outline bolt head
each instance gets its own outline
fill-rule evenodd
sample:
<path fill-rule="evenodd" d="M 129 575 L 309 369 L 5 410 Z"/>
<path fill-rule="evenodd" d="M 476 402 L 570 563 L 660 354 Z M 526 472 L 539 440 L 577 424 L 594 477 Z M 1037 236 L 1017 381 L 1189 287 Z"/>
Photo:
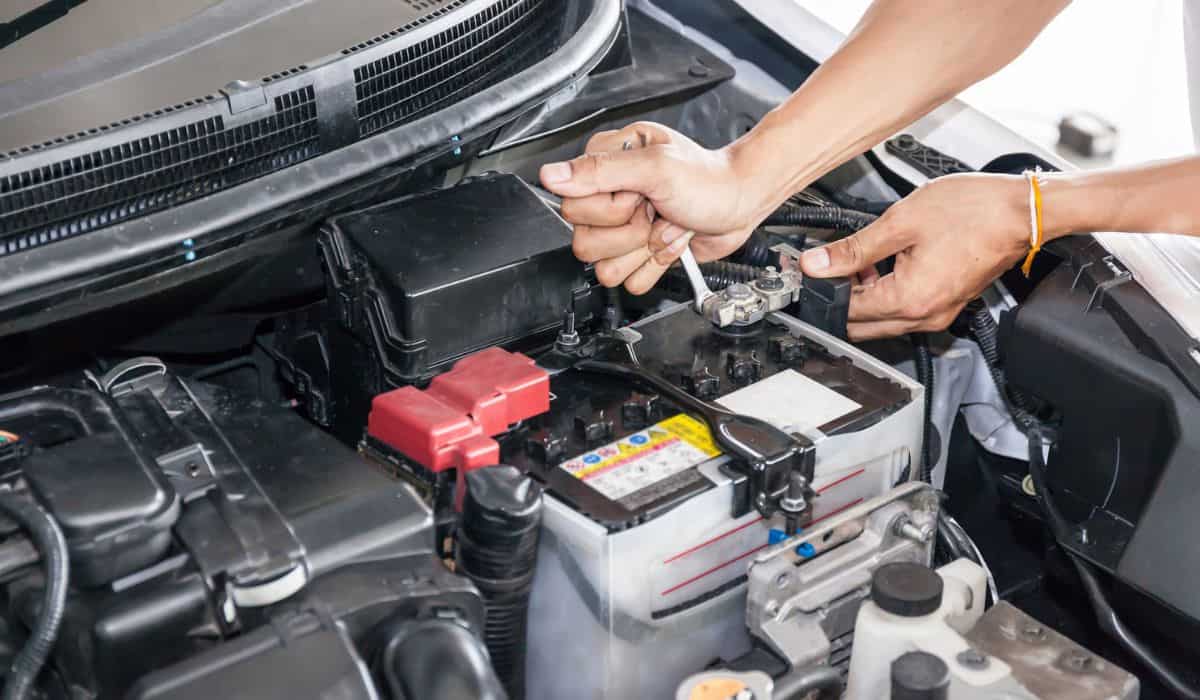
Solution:
<path fill-rule="evenodd" d="M 981 652 L 973 648 L 969 648 L 959 653 L 956 657 L 956 661 L 964 667 L 973 670 L 980 670 L 986 668 L 990 663 L 989 658 Z"/>

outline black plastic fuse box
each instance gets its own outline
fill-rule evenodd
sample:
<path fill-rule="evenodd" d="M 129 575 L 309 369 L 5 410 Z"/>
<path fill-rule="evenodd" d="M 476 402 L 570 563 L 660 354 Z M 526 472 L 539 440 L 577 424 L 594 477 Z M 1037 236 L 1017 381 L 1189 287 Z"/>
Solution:
<path fill-rule="evenodd" d="M 472 179 L 453 187 L 400 199 L 330 219 L 320 236 L 333 319 L 373 351 L 387 385 L 395 386 L 418 381 L 438 365 L 475 350 L 520 339 L 558 326 L 573 290 L 586 286 L 583 267 L 571 253 L 571 229 L 534 191 L 513 175 L 490 175 Z"/>

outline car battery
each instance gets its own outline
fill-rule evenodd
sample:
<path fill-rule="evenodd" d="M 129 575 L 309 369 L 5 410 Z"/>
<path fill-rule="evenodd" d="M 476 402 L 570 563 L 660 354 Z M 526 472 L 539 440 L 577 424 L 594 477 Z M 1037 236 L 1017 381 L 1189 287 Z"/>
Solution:
<path fill-rule="evenodd" d="M 552 374 L 549 412 L 522 423 L 501 439 L 503 459 L 546 484 L 544 523 L 530 607 L 527 674 L 529 699 L 670 697 L 681 680 L 721 658 L 734 658 L 748 651 L 751 643 L 745 629 L 745 574 L 754 555 L 768 546 L 775 528 L 784 528 L 782 515 L 767 520 L 755 508 L 737 508 L 744 481 L 703 422 L 668 396 L 624 379 L 569 368 Z M 636 367 L 736 413 L 754 416 L 815 445 L 815 467 L 807 526 L 886 491 L 915 473 L 922 440 L 923 387 L 870 355 L 779 312 L 751 329 L 721 330 L 681 304 L 596 341 L 596 357 Z"/>

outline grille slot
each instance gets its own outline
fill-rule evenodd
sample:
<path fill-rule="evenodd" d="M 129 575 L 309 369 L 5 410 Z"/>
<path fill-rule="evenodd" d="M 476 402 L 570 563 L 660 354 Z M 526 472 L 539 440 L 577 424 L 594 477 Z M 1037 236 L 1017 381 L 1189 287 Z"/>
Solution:
<path fill-rule="evenodd" d="M 463 98 L 485 85 L 509 77 L 548 55 L 554 46 L 567 3 L 557 0 L 504 0 L 469 19 L 432 37 L 355 69 L 357 107 L 360 136 L 367 136 L 423 116 L 446 102 Z"/>
<path fill-rule="evenodd" d="M 108 226 L 192 200 L 300 162 L 319 153 L 317 115 L 313 88 L 309 86 L 274 97 L 275 114 L 228 129 L 219 115 L 79 156 L 0 178 L 0 257 Z"/>

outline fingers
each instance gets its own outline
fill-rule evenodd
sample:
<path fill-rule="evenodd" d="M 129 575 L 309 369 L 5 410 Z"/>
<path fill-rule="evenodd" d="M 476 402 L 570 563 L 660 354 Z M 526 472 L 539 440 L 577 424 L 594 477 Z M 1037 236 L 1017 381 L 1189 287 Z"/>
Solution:
<path fill-rule="evenodd" d="M 875 321 L 856 323 L 852 322 L 847 324 L 847 334 L 850 340 L 856 342 L 896 337 L 909 333 L 913 331 L 913 323 L 908 321 Z"/>
<path fill-rule="evenodd" d="M 806 251 L 802 257 L 801 262 L 804 273 L 816 277 L 848 276 L 861 272 L 866 268 L 889 256 L 904 250 L 911 242 L 909 231 L 885 217 L 857 233 L 825 246 Z"/>
<path fill-rule="evenodd" d="M 661 147 L 653 146 L 644 149 L 586 154 L 571 161 L 547 164 L 541 167 L 540 178 L 544 187 L 559 196 L 578 198 L 604 193 L 627 191 L 650 195 L 660 183 L 665 169 L 665 157 Z"/>
<path fill-rule="evenodd" d="M 584 262 L 595 263 L 607 258 L 616 257 L 637 249 L 646 247 L 651 237 L 652 226 L 648 207 L 640 207 L 635 211 L 632 219 L 622 225 L 609 227 L 596 227 L 579 224 L 575 226 L 573 241 L 573 252 L 578 259 Z"/>
<path fill-rule="evenodd" d="M 856 287 L 852 293 L 848 317 L 848 335 L 854 341 L 897 336 L 908 333 L 944 330 L 952 323 L 963 306 L 963 302 L 947 298 L 937 290 L 924 285 L 911 283 L 893 273 L 879 278 L 873 285 Z"/>
<path fill-rule="evenodd" d="M 644 294 L 650 291 L 671 265 L 678 260 L 693 238 L 694 233 L 681 231 L 681 235 L 673 239 L 671 243 L 661 250 L 655 253 L 626 279 L 624 286 L 631 294 L 638 295 Z"/>
<path fill-rule="evenodd" d="M 582 224 L 594 226 L 617 226 L 630 221 L 638 207 L 644 203 L 644 199 L 640 194 L 633 192 L 619 192 L 598 194 L 579 198 L 567 198 L 562 201 L 561 214 L 566 220 L 574 224 Z"/>
<path fill-rule="evenodd" d="M 602 286 L 611 288 L 620 286 L 626 279 L 652 257 L 648 247 L 643 246 L 637 249 L 615 257 L 605 259 L 596 263 L 594 268 L 597 279 Z"/>
<path fill-rule="evenodd" d="M 898 281 L 897 277 L 894 273 L 879 278 L 872 284 L 855 287 L 851 295 L 848 318 L 852 322 L 891 320 L 913 320 L 906 312 L 906 301 L 904 291 Z"/>

